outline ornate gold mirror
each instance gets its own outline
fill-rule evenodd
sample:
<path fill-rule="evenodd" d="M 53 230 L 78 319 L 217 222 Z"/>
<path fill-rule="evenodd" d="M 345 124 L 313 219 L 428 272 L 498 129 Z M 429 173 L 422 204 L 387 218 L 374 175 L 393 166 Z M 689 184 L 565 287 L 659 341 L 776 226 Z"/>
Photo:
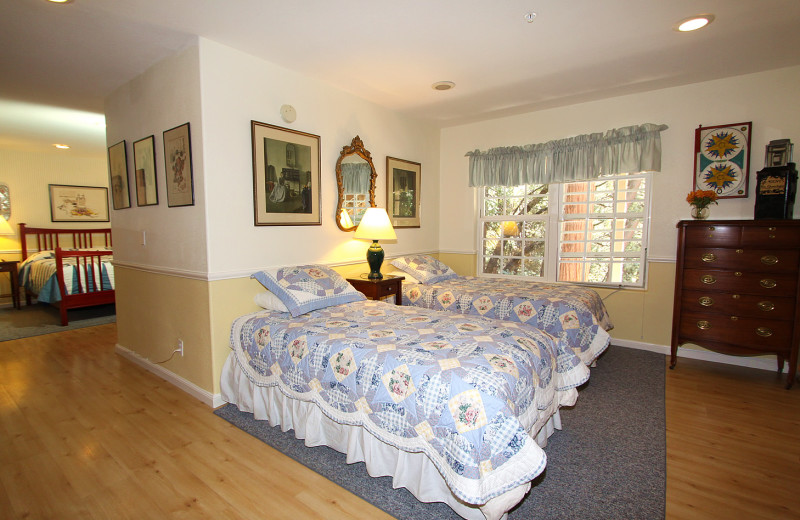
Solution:
<path fill-rule="evenodd" d="M 375 201 L 375 189 L 377 174 L 369 151 L 365 149 L 360 137 L 356 135 L 349 146 L 344 146 L 336 163 L 336 174 L 338 190 L 338 203 L 336 213 L 336 224 L 342 231 L 354 231 L 357 227 L 367 208 L 376 206 Z"/>

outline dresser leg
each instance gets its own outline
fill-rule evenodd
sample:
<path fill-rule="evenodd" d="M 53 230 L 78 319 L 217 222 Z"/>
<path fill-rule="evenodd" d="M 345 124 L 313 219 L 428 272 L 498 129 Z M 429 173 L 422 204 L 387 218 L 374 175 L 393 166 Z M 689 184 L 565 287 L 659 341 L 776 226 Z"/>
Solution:
<path fill-rule="evenodd" d="M 677 349 L 678 349 L 677 345 L 672 345 L 671 349 L 670 363 L 669 368 L 673 370 L 677 362 Z"/>

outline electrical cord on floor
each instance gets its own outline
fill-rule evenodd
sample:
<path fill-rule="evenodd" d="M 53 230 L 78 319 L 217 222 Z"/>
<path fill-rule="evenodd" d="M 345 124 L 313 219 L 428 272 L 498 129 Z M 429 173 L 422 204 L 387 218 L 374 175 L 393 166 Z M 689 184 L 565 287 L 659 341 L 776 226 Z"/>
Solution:
<path fill-rule="evenodd" d="M 180 352 L 182 350 L 179 348 L 177 349 L 175 349 L 170 356 L 170 357 L 165 360 L 156 362 L 153 363 L 155 364 L 161 364 L 165 363 L 169 361 L 173 358 L 175 354 Z"/>

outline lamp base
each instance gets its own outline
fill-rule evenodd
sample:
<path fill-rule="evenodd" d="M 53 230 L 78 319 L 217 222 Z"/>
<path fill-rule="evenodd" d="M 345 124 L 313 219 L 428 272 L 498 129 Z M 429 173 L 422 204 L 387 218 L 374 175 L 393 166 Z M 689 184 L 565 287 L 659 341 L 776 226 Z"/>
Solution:
<path fill-rule="evenodd" d="M 383 276 L 380 271 L 380 268 L 384 259 L 385 253 L 381 246 L 379 245 L 378 240 L 373 240 L 372 244 L 367 251 L 367 262 L 371 271 L 368 276 L 368 279 L 373 280 L 379 280 L 383 278 Z"/>

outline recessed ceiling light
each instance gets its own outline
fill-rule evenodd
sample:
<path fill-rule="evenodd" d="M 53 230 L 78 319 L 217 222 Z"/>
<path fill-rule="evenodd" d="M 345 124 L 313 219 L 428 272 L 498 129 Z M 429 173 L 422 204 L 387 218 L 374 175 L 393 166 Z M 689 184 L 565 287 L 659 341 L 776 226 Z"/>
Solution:
<path fill-rule="evenodd" d="M 53 146 L 58 149 L 69 149 L 70 147 L 69 145 L 63 144 L 54 144 Z"/>
<path fill-rule="evenodd" d="M 533 12 L 529 12 L 524 15 L 525 20 L 529 23 L 532 23 L 537 16 L 537 13 Z"/>
<path fill-rule="evenodd" d="M 451 81 L 441 81 L 433 84 L 432 87 L 434 90 L 443 91 L 449 90 L 455 87 L 455 83 Z"/>
<path fill-rule="evenodd" d="M 675 31 L 685 32 L 697 30 L 710 24 L 715 18 L 713 14 L 703 14 L 684 19 L 676 23 L 673 27 Z"/>
<path fill-rule="evenodd" d="M 74 1 L 72 0 L 46 0 L 51 3 L 64 4 L 71 3 Z"/>

